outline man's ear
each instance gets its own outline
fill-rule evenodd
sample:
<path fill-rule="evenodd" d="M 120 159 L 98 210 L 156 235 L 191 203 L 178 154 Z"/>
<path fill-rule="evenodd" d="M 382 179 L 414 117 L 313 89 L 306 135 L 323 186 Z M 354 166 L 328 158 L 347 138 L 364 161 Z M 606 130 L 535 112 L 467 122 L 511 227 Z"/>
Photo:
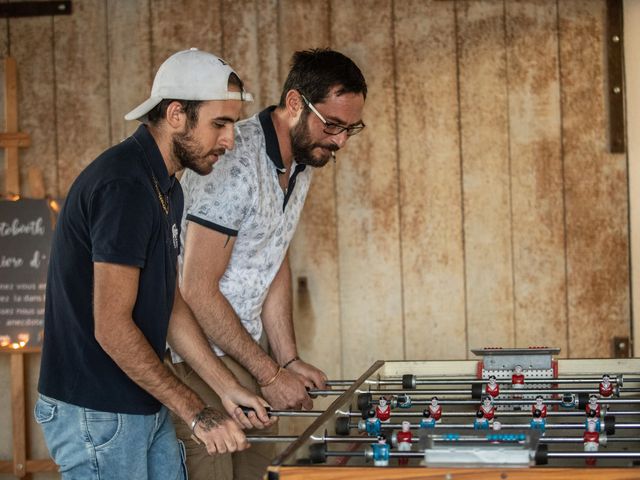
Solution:
<path fill-rule="evenodd" d="M 288 91 L 285 97 L 285 107 L 291 119 L 298 119 L 300 114 L 304 108 L 304 103 L 301 97 L 301 94 L 296 90 L 293 89 Z"/>
<path fill-rule="evenodd" d="M 167 123 L 172 129 L 183 130 L 186 122 L 186 114 L 183 109 L 182 105 L 177 101 L 173 101 L 168 105 L 165 116 Z"/>

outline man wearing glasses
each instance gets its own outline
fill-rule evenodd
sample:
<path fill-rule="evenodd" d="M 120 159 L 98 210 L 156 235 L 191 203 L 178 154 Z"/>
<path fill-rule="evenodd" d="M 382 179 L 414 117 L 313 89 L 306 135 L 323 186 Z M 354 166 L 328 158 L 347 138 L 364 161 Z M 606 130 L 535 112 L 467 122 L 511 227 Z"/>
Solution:
<path fill-rule="evenodd" d="M 297 351 L 292 315 L 291 275 L 287 253 L 309 188 L 313 169 L 324 166 L 349 139 L 363 129 L 362 115 L 367 89 L 364 77 L 353 61 L 338 52 L 327 50 L 296 51 L 279 103 L 235 125 L 236 148 L 219 158 L 211 174 L 201 177 L 186 171 L 181 181 L 185 194 L 185 212 L 182 232 L 185 248 L 180 258 L 182 270 L 182 293 L 211 342 L 214 350 L 245 386 L 261 393 L 274 409 L 311 409 L 313 405 L 306 388 L 324 389 L 327 378 L 323 371 L 301 360 Z M 187 465 L 191 479 L 260 478 L 274 453 L 273 444 L 257 444 L 245 452 L 209 457 L 204 449 L 190 442 L 190 431 L 177 424 L 178 436 L 187 443 Z M 216 409 L 221 401 L 175 352 L 172 357 L 176 374 Z M 269 346 L 273 357 L 266 353 Z"/>

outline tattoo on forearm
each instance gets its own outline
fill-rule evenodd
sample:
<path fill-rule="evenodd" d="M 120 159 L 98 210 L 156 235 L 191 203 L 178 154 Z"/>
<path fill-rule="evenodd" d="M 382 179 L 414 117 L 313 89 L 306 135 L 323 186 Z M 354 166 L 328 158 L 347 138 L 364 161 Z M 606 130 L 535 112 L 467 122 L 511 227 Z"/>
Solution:
<path fill-rule="evenodd" d="M 218 411 L 211 407 L 206 407 L 197 414 L 195 419 L 198 425 L 205 431 L 209 431 L 220 426 L 225 417 L 222 412 Z"/>
<path fill-rule="evenodd" d="M 225 249 L 228 244 L 231 238 L 230 234 L 229 236 L 228 234 L 227 239 L 225 243 L 223 249 L 224 247 Z"/>

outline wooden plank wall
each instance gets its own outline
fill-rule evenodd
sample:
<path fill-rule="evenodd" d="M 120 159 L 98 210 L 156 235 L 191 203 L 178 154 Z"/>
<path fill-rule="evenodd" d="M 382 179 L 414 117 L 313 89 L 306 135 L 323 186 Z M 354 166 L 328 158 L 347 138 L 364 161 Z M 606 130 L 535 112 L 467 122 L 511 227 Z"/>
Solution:
<path fill-rule="evenodd" d="M 370 88 L 364 115 L 368 128 L 316 176 L 291 253 L 294 281 L 295 318 L 301 356 L 323 367 L 334 378 L 353 378 L 376 359 L 444 359 L 468 357 L 470 347 L 491 346 L 559 345 L 565 357 L 610 356 L 612 337 L 631 335 L 627 156 L 607 153 L 605 0 L 319 0 L 75 0 L 71 16 L 13 19 L 0 22 L 0 55 L 12 54 L 18 62 L 20 128 L 32 135 L 32 147 L 20 151 L 23 192 L 27 193 L 27 167 L 41 167 L 49 196 L 64 195 L 76 175 L 97 153 L 131 133 L 137 126 L 121 116 L 147 96 L 155 70 L 172 51 L 193 46 L 223 55 L 238 71 L 258 100 L 244 111 L 248 115 L 278 101 L 292 52 L 304 48 L 330 46 L 350 55 L 363 69 Z M 0 379 L 8 375 L 8 364 L 0 357 Z M 37 375 L 37 361 L 31 361 L 31 375 Z M 0 454 L 8 453 L 0 440 Z"/>

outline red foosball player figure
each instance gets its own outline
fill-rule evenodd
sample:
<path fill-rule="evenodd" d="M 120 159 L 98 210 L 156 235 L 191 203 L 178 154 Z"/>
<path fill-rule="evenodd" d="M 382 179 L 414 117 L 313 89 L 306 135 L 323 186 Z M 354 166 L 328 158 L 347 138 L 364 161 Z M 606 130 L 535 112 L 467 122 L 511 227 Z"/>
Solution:
<path fill-rule="evenodd" d="M 390 418 L 391 409 L 386 397 L 382 396 L 379 398 L 379 402 L 375 409 L 375 413 L 377 418 L 383 423 L 388 423 Z"/>
<path fill-rule="evenodd" d="M 604 397 L 608 397 L 612 395 L 613 393 L 613 385 L 610 381 L 610 378 L 608 374 L 604 374 L 600 383 L 599 388 L 600 395 Z"/>
<path fill-rule="evenodd" d="M 496 380 L 495 376 L 491 375 L 485 389 L 485 393 L 489 395 L 494 398 L 498 396 L 499 394 L 499 385 Z"/>
<path fill-rule="evenodd" d="M 514 372 L 512 375 L 512 384 L 513 388 L 523 388 L 524 386 L 525 378 L 523 372 L 522 366 L 518 365 L 517 364 L 514 368 Z"/>
<path fill-rule="evenodd" d="M 403 421 L 402 424 L 401 431 L 397 435 L 398 451 L 403 452 L 410 451 L 412 444 L 412 434 L 410 430 L 411 424 L 407 421 Z M 398 460 L 398 465 L 406 465 L 409 459 L 405 456 L 401 456 Z"/>
<path fill-rule="evenodd" d="M 583 435 L 584 447 L 584 452 L 594 452 L 598 451 L 599 443 L 599 433 L 597 430 L 596 422 L 591 419 L 587 420 L 587 427 Z M 596 464 L 596 457 L 587 457 L 585 461 L 586 465 L 593 466 Z"/>
<path fill-rule="evenodd" d="M 489 395 L 485 395 L 482 400 L 482 404 L 479 411 L 482 411 L 484 417 L 489 421 L 493 420 L 495 415 L 495 407 L 493 403 L 492 397 Z"/>
<path fill-rule="evenodd" d="M 597 396 L 595 395 L 590 395 L 589 401 L 585 408 L 585 411 L 587 415 L 589 415 L 591 411 L 595 411 L 595 416 L 600 417 L 601 412 L 601 408 L 597 401 Z"/>
<path fill-rule="evenodd" d="M 532 415 L 538 409 L 541 413 L 540 417 L 544 419 L 547 415 L 547 407 L 544 403 L 544 400 L 542 396 L 538 395 L 535 400 L 535 402 L 532 406 Z"/>
<path fill-rule="evenodd" d="M 439 404 L 438 402 L 438 398 L 436 396 L 432 397 L 431 402 L 429 406 L 430 414 L 431 412 L 431 417 L 437 422 L 439 422 L 441 418 L 442 414 L 442 408 Z"/>

